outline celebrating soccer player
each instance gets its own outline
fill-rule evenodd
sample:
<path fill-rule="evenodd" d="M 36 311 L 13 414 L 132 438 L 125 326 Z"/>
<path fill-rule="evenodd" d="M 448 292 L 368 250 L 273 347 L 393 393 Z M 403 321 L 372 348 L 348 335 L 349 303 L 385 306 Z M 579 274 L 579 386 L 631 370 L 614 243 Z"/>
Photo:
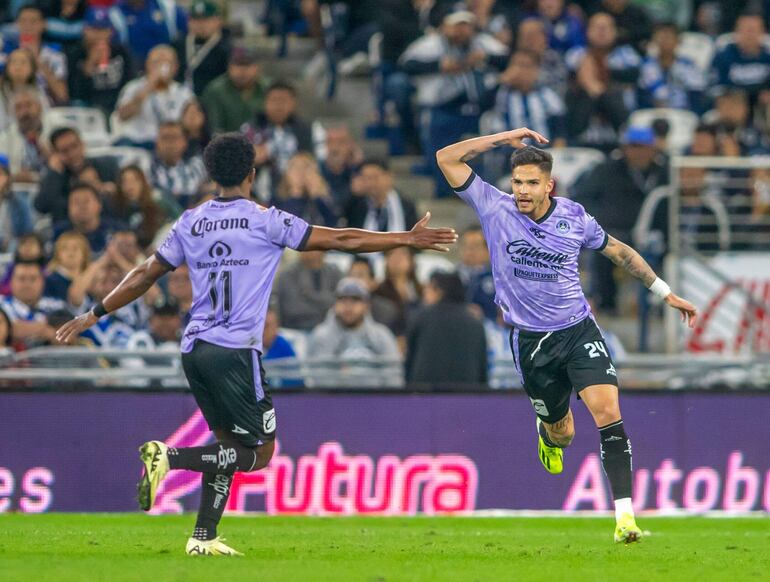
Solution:
<path fill-rule="evenodd" d="M 593 318 L 580 285 L 577 260 L 582 247 L 597 250 L 640 280 L 656 295 L 680 312 L 691 328 L 696 320 L 696 307 L 674 294 L 635 250 L 607 234 L 580 204 L 565 198 L 552 198 L 552 156 L 544 150 L 521 143 L 526 137 L 542 144 L 549 140 L 531 130 L 522 128 L 454 143 L 437 152 L 438 165 L 456 193 L 476 210 L 490 251 L 497 301 L 506 322 L 512 326 L 510 341 L 514 362 L 537 416 L 538 455 L 546 470 L 555 475 L 563 470 L 563 449 L 570 445 L 575 433 L 569 398 L 573 387 L 592 414 L 599 431 L 602 463 L 612 489 L 616 515 L 615 541 L 628 543 L 641 540 L 641 531 L 636 525 L 631 501 L 632 483 L 632 453 L 619 408 L 617 374 L 602 335 Z M 484 182 L 466 163 L 478 155 L 501 145 L 518 147 L 511 157 L 513 197 Z"/>
<path fill-rule="evenodd" d="M 263 328 L 271 289 L 282 252 L 287 247 L 300 251 L 336 249 L 351 252 L 383 251 L 401 246 L 444 251 L 458 238 L 453 228 L 428 228 L 429 212 L 408 232 L 379 233 L 356 229 L 339 229 L 311 226 L 296 216 L 271 208 L 265 208 L 249 199 L 255 175 L 253 145 L 242 134 L 232 133 L 215 137 L 203 153 L 208 176 L 220 186 L 220 196 L 182 214 L 155 255 L 130 272 L 112 292 L 91 311 L 65 324 L 57 333 L 57 340 L 70 343 L 102 317 L 141 297 L 163 275 L 186 263 L 192 280 L 193 300 L 191 315 L 181 346 L 183 367 L 194 397 L 218 442 L 207 446 L 171 449 L 158 440 L 145 443 L 140 449 L 144 470 L 138 486 L 140 506 L 147 511 L 153 506 L 159 484 L 170 469 L 184 469 L 202 472 L 201 502 L 196 525 L 185 551 L 192 555 L 240 555 L 217 536 L 217 526 L 224 511 L 234 471 L 256 471 L 266 466 L 273 455 L 277 420 L 261 366 Z"/>

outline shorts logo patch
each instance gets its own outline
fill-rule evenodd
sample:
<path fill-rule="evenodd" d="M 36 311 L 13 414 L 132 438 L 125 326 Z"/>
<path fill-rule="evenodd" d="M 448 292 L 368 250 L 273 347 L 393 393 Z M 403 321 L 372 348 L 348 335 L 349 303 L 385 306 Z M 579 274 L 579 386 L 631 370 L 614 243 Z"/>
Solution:
<path fill-rule="evenodd" d="M 542 399 L 534 399 L 530 398 L 530 400 L 536 413 L 543 416 L 548 416 L 549 412 L 545 403 Z"/>
<path fill-rule="evenodd" d="M 263 412 L 263 428 L 265 433 L 271 433 L 275 431 L 276 425 L 276 417 L 274 408 Z"/>
<path fill-rule="evenodd" d="M 233 429 L 230 431 L 236 434 L 249 434 L 249 432 L 241 427 L 237 425 L 234 424 Z"/>
<path fill-rule="evenodd" d="M 565 220 L 559 220 L 556 225 L 556 228 L 558 232 L 562 233 L 566 233 L 570 231 L 570 227 L 569 223 Z"/>

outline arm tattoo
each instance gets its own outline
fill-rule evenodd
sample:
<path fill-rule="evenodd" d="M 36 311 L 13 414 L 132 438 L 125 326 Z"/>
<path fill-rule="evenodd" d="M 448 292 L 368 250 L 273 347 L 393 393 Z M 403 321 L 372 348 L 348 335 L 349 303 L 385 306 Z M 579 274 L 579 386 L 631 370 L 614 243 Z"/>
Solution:
<path fill-rule="evenodd" d="M 478 156 L 478 155 L 483 152 L 480 152 L 476 150 L 471 150 L 466 153 L 460 158 L 460 162 L 466 163 L 471 160 Z"/>
<path fill-rule="evenodd" d="M 493 143 L 493 146 L 498 147 L 509 144 L 509 140 L 503 139 L 504 140 L 499 140 Z"/>
<path fill-rule="evenodd" d="M 637 251 L 625 244 L 609 236 L 608 244 L 602 253 L 616 264 L 621 267 L 634 277 L 641 280 L 648 287 L 653 283 L 656 278 L 656 274 L 646 261 L 641 257 Z"/>

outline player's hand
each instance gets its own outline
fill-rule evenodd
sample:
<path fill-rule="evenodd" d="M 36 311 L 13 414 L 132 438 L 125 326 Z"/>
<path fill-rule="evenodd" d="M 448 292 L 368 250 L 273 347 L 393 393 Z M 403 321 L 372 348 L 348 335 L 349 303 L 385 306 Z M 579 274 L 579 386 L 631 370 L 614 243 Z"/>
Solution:
<path fill-rule="evenodd" d="M 527 138 L 535 140 L 538 144 L 545 144 L 550 141 L 543 135 L 528 128 L 520 128 L 500 133 L 501 142 L 503 139 L 507 144 L 516 148 L 524 147 L 522 140 Z M 497 141 L 494 145 L 498 145 Z"/>
<path fill-rule="evenodd" d="M 671 293 L 665 298 L 665 302 L 670 306 L 680 311 L 682 322 L 687 322 L 688 327 L 693 328 L 697 318 L 697 308 L 690 302 L 672 293 Z"/>
<path fill-rule="evenodd" d="M 454 244 L 457 240 L 458 236 L 455 230 L 451 228 L 429 228 L 428 226 L 431 216 L 430 212 L 427 212 L 424 217 L 417 222 L 410 232 L 410 246 L 420 249 L 426 249 L 446 252 L 450 251 L 448 245 Z"/>
<path fill-rule="evenodd" d="M 83 332 L 95 324 L 99 319 L 89 310 L 88 312 L 79 316 L 63 325 L 56 333 L 56 340 L 62 343 L 67 344 L 74 343 L 80 335 Z"/>

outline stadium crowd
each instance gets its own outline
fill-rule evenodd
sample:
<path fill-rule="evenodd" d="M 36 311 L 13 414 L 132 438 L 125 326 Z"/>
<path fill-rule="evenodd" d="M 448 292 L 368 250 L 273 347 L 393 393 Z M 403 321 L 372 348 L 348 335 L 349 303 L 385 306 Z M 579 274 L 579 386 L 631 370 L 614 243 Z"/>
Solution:
<path fill-rule="evenodd" d="M 412 228 L 418 217 L 413 199 L 396 189 L 389 159 L 365 158 L 360 141 L 344 124 L 320 128 L 309 111 L 298 111 L 299 84 L 264 76 L 258 51 L 227 29 L 220 4 L 204 0 L 179 5 L 173 0 L 10 0 L 0 11 L 0 251 L 11 258 L 0 281 L 0 349 L 22 350 L 55 343 L 54 329 L 73 315 L 89 309 L 151 252 L 183 211 L 216 195 L 202 164 L 201 151 L 216 132 L 241 131 L 253 141 L 258 178 L 253 195 L 261 204 L 277 206 L 316 224 L 392 231 Z M 465 136 L 527 126 L 551 138 L 550 148 L 591 148 L 605 154 L 569 184 L 557 183 L 557 193 L 579 199 L 611 235 L 629 241 L 647 195 L 669 182 L 668 156 L 675 138 L 685 154 L 716 156 L 750 156 L 770 153 L 770 38 L 765 34 L 770 5 L 767 1 L 630 0 L 472 0 L 467 3 L 437 0 L 265 1 L 267 31 L 275 33 L 276 10 L 285 30 L 317 39 L 319 51 L 308 70 L 333 62 L 339 74 L 371 74 L 376 120 L 369 132 L 388 136 L 391 155 L 422 154 L 424 161 L 413 171 L 434 177 L 438 198 L 452 194 L 435 165 L 434 151 Z M 496 305 L 488 252 L 480 227 L 462 231 L 459 263 L 431 272 L 419 269 L 424 258 L 402 248 L 380 256 L 343 258 L 310 251 L 292 259 L 279 275 L 265 331 L 265 360 L 293 357 L 345 360 L 403 360 L 407 382 L 486 383 L 489 361 L 507 349 Z M 104 318 L 81 339 L 84 345 L 107 347 L 177 346 L 192 300 L 187 268 L 181 266 L 142 299 Z M 692 232 L 715 228 L 703 215 L 749 214 L 748 227 L 770 213 L 770 169 L 762 166 L 746 173 L 748 189 L 723 186 L 715 172 L 688 169 L 681 177 Z M 611 313 L 618 308 L 611 262 L 597 260 L 591 271 L 591 295 L 598 309 Z M 652 123 L 634 123 L 634 111 L 652 107 L 687 113 L 693 122 L 683 129 L 663 113 Z M 489 182 L 505 180 L 507 155 L 488 155 L 477 169 Z M 653 225 L 666 225 L 664 204 L 649 218 Z M 333 19 L 323 24 L 322 14 L 331 4 Z"/>

